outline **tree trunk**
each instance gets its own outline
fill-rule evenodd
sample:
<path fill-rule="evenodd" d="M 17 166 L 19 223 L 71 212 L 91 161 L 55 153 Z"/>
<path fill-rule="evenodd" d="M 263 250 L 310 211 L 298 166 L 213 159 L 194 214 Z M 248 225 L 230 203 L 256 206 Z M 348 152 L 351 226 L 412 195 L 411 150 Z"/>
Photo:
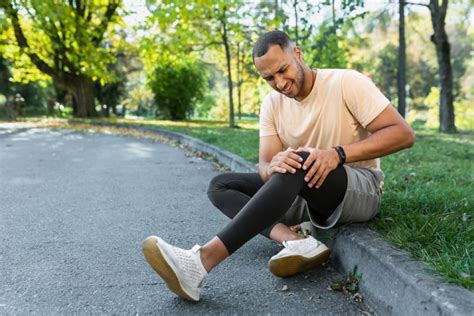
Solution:
<path fill-rule="evenodd" d="M 71 92 L 75 101 L 76 107 L 76 111 L 75 116 L 80 117 L 97 117 L 98 114 L 95 108 L 94 84 L 91 78 L 83 75 L 75 77 L 67 83 L 67 87 Z"/>
<path fill-rule="evenodd" d="M 452 70 L 450 54 L 450 46 L 447 34 L 445 28 L 445 19 L 447 11 L 448 0 L 443 0 L 440 8 L 438 0 L 430 0 L 429 6 L 434 34 L 431 36 L 431 40 L 435 45 L 439 67 L 440 85 L 440 106 L 439 110 L 440 118 L 440 131 L 445 132 L 456 132 L 453 101 L 453 85 Z"/>
<path fill-rule="evenodd" d="M 334 29 L 334 33 L 337 27 L 336 22 L 336 15 L 335 0 L 333 0 L 331 1 L 332 9 L 332 21 Z"/>
<path fill-rule="evenodd" d="M 231 72 L 231 58 L 228 40 L 227 33 L 227 28 L 225 20 L 225 10 L 224 12 L 224 16 L 222 22 L 223 31 L 222 36 L 223 43 L 225 47 L 227 65 L 228 75 L 228 83 L 229 105 L 229 127 L 233 128 L 235 126 L 234 123 L 234 115 L 233 92 L 233 86 Z"/>
<path fill-rule="evenodd" d="M 397 80 L 398 88 L 398 111 L 402 117 L 405 117 L 406 105 L 406 56 L 405 35 L 404 12 L 405 0 L 399 0 L 399 40 L 398 63 L 398 82 Z"/>
<path fill-rule="evenodd" d="M 293 3 L 294 14 L 295 20 L 295 36 L 294 41 L 296 45 L 297 47 L 299 43 L 298 26 L 298 9 L 297 11 L 298 0 L 294 0 Z"/>
<path fill-rule="evenodd" d="M 237 84 L 238 104 L 238 116 L 240 121 L 241 119 L 241 94 L 242 76 L 242 64 L 241 55 L 243 54 L 241 51 L 240 42 L 237 47 Z"/>

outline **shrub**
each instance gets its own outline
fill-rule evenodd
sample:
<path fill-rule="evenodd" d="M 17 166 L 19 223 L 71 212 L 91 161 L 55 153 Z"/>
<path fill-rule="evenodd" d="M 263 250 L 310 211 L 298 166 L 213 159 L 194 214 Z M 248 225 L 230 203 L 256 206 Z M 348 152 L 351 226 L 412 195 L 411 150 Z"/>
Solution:
<path fill-rule="evenodd" d="M 207 77 L 205 68 L 201 65 L 192 61 L 181 61 L 173 62 L 162 60 L 158 64 L 149 78 L 149 85 L 154 95 L 154 101 L 159 111 L 165 116 L 173 120 L 180 120 L 185 119 L 191 115 L 195 106 L 199 101 L 203 100 L 206 88 Z"/>

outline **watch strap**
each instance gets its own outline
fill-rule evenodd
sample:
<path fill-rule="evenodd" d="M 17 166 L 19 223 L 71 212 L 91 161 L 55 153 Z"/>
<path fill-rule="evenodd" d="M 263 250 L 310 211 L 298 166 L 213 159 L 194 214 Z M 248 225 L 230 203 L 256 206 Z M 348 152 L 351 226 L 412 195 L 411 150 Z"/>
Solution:
<path fill-rule="evenodd" d="M 346 156 L 344 151 L 342 147 L 340 146 L 335 146 L 334 148 L 338 154 L 340 163 L 338 164 L 342 165 L 344 164 L 346 160 Z"/>

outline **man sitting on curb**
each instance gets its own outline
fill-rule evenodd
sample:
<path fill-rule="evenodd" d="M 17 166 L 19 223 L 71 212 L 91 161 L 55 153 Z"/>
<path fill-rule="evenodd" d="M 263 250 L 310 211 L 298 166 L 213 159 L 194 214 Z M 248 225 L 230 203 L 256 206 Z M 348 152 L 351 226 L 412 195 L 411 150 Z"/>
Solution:
<path fill-rule="evenodd" d="M 269 269 L 276 276 L 287 277 L 311 268 L 327 260 L 330 253 L 328 247 L 311 236 L 303 238 L 287 226 L 297 224 L 309 219 L 317 228 L 328 229 L 337 223 L 364 222 L 373 218 L 379 212 L 383 176 L 378 158 L 414 145 L 415 136 L 412 130 L 392 106 L 389 101 L 367 77 L 353 70 L 325 69 L 311 69 L 305 65 L 301 51 L 284 32 L 272 31 L 262 35 L 254 46 L 253 56 L 256 69 L 275 91 L 266 96 L 261 107 L 260 126 L 259 173 L 227 173 L 216 176 L 209 185 L 208 195 L 213 204 L 232 220 L 212 239 L 203 246 L 195 245 L 190 251 L 170 245 L 157 236 L 150 236 L 142 243 L 146 259 L 173 292 L 188 300 L 198 301 L 203 280 L 213 268 L 259 233 L 282 244 L 285 248 L 269 260 Z"/>

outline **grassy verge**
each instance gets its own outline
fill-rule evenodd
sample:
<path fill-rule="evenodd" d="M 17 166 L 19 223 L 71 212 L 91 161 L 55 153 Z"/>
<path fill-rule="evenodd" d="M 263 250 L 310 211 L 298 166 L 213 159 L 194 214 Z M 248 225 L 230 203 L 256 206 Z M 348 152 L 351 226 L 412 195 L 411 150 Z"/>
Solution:
<path fill-rule="evenodd" d="M 398 246 L 408 251 L 415 257 L 427 263 L 430 268 L 442 275 L 449 281 L 474 291 L 474 214 L 473 183 L 474 177 L 473 168 L 474 146 L 472 133 L 456 135 L 439 134 L 431 130 L 417 129 L 417 142 L 413 148 L 382 158 L 382 167 L 386 175 L 385 190 L 382 202 L 381 216 L 370 225 Z"/>
<path fill-rule="evenodd" d="M 416 128 L 417 141 L 414 147 L 389 156 L 382 159 L 382 167 L 386 174 L 385 189 L 380 216 L 370 223 L 371 227 L 378 231 L 382 236 L 408 252 L 414 257 L 426 263 L 430 270 L 441 275 L 449 282 L 464 286 L 474 292 L 474 217 L 473 178 L 474 136 L 472 132 L 453 135 L 440 134 L 430 129 Z M 254 163 L 258 160 L 258 131 L 256 122 L 238 122 L 240 129 L 229 129 L 225 122 L 209 121 L 191 121 L 185 122 L 134 120 L 114 120 L 118 122 L 151 126 L 187 134 L 235 153 Z"/>

